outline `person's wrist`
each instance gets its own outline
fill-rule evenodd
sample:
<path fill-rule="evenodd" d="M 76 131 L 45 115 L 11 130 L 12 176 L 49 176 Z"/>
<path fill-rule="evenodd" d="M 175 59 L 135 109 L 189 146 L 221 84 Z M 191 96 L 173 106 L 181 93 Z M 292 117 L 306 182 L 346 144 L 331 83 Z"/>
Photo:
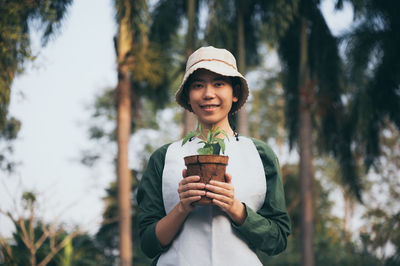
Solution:
<path fill-rule="evenodd" d="M 237 225 L 242 225 L 247 217 L 247 213 L 245 207 L 243 203 L 236 199 L 235 199 L 232 210 L 231 218 L 233 222 Z"/>
<path fill-rule="evenodd" d="M 185 209 L 184 203 L 180 202 L 179 201 L 177 208 L 178 214 L 185 216 L 186 216 L 190 213 L 190 209 L 189 211 L 186 207 Z"/>

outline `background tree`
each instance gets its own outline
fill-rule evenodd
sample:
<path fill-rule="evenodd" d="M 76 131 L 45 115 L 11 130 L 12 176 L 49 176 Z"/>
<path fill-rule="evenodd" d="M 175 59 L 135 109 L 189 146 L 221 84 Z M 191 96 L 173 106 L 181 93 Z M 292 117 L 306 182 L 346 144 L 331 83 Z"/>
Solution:
<path fill-rule="evenodd" d="M 206 1 L 194 0 L 182 0 L 178 1 L 166 0 L 160 0 L 157 4 L 152 12 L 153 24 L 152 22 L 150 39 L 161 46 L 163 51 L 162 55 L 165 69 L 169 70 L 163 82 L 163 86 L 167 88 L 172 95 L 180 84 L 185 68 L 186 60 L 199 44 L 198 36 L 199 34 L 199 12 L 201 5 Z M 182 119 L 183 125 L 182 136 L 188 132 L 194 130 L 196 121 L 194 114 L 184 109 Z M 184 22 L 186 22 L 186 30 L 184 36 L 179 36 L 179 30 L 184 28 Z"/>
<path fill-rule="evenodd" d="M 131 207 L 130 203 L 131 191 L 131 177 L 128 164 L 128 151 L 131 126 L 131 77 L 129 69 L 129 64 L 133 59 L 133 54 L 129 53 L 133 50 L 133 30 L 137 28 L 132 28 L 132 11 L 131 1 L 115 1 L 117 13 L 118 29 L 116 40 L 117 61 L 118 75 L 118 84 L 116 88 L 117 122 L 117 143 L 118 147 L 117 162 L 118 203 L 119 237 L 120 265 L 125 266 L 130 266 L 132 259 L 131 219 Z"/>
<path fill-rule="evenodd" d="M 347 146 L 355 139 L 353 133 L 347 133 L 348 121 L 344 119 L 347 111 L 351 114 L 351 108 L 345 109 L 341 98 L 352 99 L 353 90 L 345 91 L 342 68 L 338 50 L 338 41 L 330 32 L 319 9 L 319 1 L 303 1 L 298 8 L 300 13 L 287 22 L 290 27 L 287 32 L 279 30 L 279 25 L 275 28 L 270 24 L 263 23 L 268 19 L 273 19 L 271 8 L 261 11 L 262 2 L 255 6 L 258 15 L 253 17 L 258 19 L 261 37 L 270 36 L 272 40 L 277 39 L 281 41 L 279 48 L 283 68 L 282 72 L 287 120 L 291 146 L 299 143 L 298 137 L 299 119 L 296 115 L 300 109 L 298 99 L 305 96 L 299 93 L 300 38 L 301 29 L 299 20 L 300 16 L 306 19 L 307 34 L 305 47 L 307 52 L 305 66 L 309 82 L 306 87 L 305 106 L 311 114 L 313 140 L 311 148 L 313 153 L 332 155 L 338 159 L 339 166 L 332 162 L 330 157 L 317 160 L 313 168 L 317 172 L 313 191 L 314 197 L 312 209 L 315 234 L 313 238 L 316 264 L 339 265 L 376 265 L 379 260 L 374 249 L 383 243 L 380 239 L 368 239 L 363 236 L 362 241 L 346 236 L 346 227 L 340 219 L 328 212 L 332 204 L 327 197 L 331 191 L 327 190 L 326 181 L 341 178 L 342 185 L 357 198 L 361 195 L 361 179 L 353 178 L 348 173 L 356 175 L 354 161 L 346 160 L 347 156 L 352 157 L 354 151 Z M 174 19 L 177 15 L 186 13 L 187 7 L 176 2 L 161 1 L 156 4 L 153 14 L 154 22 L 151 27 L 150 43 L 157 42 L 157 46 L 164 45 L 166 52 L 162 54 L 161 60 L 168 62 L 171 70 L 171 64 L 178 70 L 172 74 L 163 76 L 171 81 L 182 71 L 183 54 L 186 34 L 179 34 L 179 29 L 183 30 L 182 18 Z M 298 186 L 294 181 L 298 179 L 298 171 L 293 170 L 293 164 L 285 175 L 285 188 L 290 179 L 294 188 L 286 188 L 289 197 L 288 206 L 294 225 L 294 230 L 286 252 L 276 258 L 265 258 L 263 254 L 259 255 L 271 265 L 299 265 L 301 254 L 299 248 L 301 244 L 300 230 L 299 193 L 295 193 Z M 207 20 L 207 30 L 210 26 L 213 31 L 205 31 L 206 37 L 213 32 L 217 38 L 235 42 L 236 38 L 229 27 L 225 30 L 222 26 L 235 15 L 234 8 L 220 9 L 225 12 L 214 18 L 214 13 L 218 14 L 218 9 L 208 8 L 210 14 Z M 270 99 L 280 99 L 279 91 L 270 88 L 279 85 L 279 75 L 267 81 L 266 89 L 261 91 L 262 98 L 258 97 L 260 110 L 263 110 L 265 103 L 264 97 Z M 377 218 L 375 227 L 365 229 L 367 233 L 375 234 L 372 228 L 381 228 Z M 397 258 L 391 254 L 389 258 L 380 258 L 381 262 Z M 104 237 L 112 236 L 111 231 L 103 230 Z M 265 139 L 268 128 L 259 131 Z M 222 1 L 210 2 L 209 6 L 225 3 Z M 393 216 L 394 222 L 397 216 L 393 212 L 382 217 Z M 178 26 L 169 28 L 165 26 L 173 22 Z M 348 172 L 337 170 L 346 165 Z M 134 220 L 135 206 L 133 201 L 132 216 Z M 162 11 L 166 11 L 156 19 L 155 15 Z M 397 243 L 394 236 L 389 243 Z M 292 7 L 288 10 L 296 11 L 297 7 Z M 350 142 L 342 142 L 345 136 Z M 328 168 L 330 174 L 321 171 Z M 138 121 L 133 121 L 132 125 L 138 125 Z M 263 126 L 265 117 L 271 117 L 262 115 Z M 159 31 L 159 35 L 153 35 L 155 31 Z M 276 35 L 266 33 L 276 31 Z M 342 150 L 349 152 L 343 156 Z M 140 170 L 136 175 L 140 179 Z M 172 29 L 172 34 L 165 34 Z M 371 221 L 376 217 L 371 214 Z M 198 7 L 196 12 L 205 6 Z M 104 223 L 104 230 L 108 226 Z M 142 105 L 146 101 L 140 101 Z M 169 7 L 170 13 L 166 12 Z M 232 23 L 228 25 L 232 28 Z"/>
<path fill-rule="evenodd" d="M 16 214 L 0 209 L 0 214 L 5 215 L 12 222 L 16 229 L 16 231 L 13 235 L 15 242 L 7 241 L 3 238 L 0 239 L 1 252 L 6 265 L 19 265 L 44 266 L 54 261 L 55 256 L 58 256 L 61 250 L 66 246 L 77 236 L 81 234 L 79 230 L 75 230 L 68 234 L 63 228 L 54 222 L 50 225 L 42 223 L 38 218 L 36 212 L 36 195 L 32 192 L 24 192 L 23 194 L 22 201 L 26 215 L 22 214 Z"/>
<path fill-rule="evenodd" d="M 391 121 L 399 131 L 400 127 L 400 96 L 399 92 L 400 76 L 400 53 L 398 48 L 400 44 L 400 20 L 395 11 L 400 7 L 400 2 L 391 0 L 378 1 L 374 0 L 367 0 L 363 1 L 351 1 L 355 10 L 355 25 L 348 33 L 343 36 L 343 40 L 346 46 L 346 62 L 349 70 L 348 80 L 353 90 L 350 98 L 348 124 L 349 138 L 357 144 L 357 149 L 352 151 L 363 157 L 366 173 L 371 166 L 378 166 L 376 163 L 380 155 L 380 133 L 387 127 L 387 120 Z"/>
<path fill-rule="evenodd" d="M 258 28 L 260 22 L 256 19 L 255 10 L 255 1 L 210 1 L 209 5 L 210 13 L 209 13 L 205 37 L 206 42 L 213 46 L 226 48 L 233 53 L 237 59 L 238 70 L 244 75 L 246 74 L 246 67 L 257 65 L 259 62 L 257 55 L 257 46 L 259 42 L 259 36 L 256 29 Z M 248 117 L 245 105 L 238 112 L 235 116 L 230 119 L 234 127 L 240 134 L 249 136 L 248 121 Z"/>
<path fill-rule="evenodd" d="M 237 64 L 240 72 L 245 75 L 248 72 L 253 70 L 262 62 L 259 47 L 266 42 L 273 44 L 279 34 L 285 31 L 293 17 L 293 15 L 296 11 L 296 1 L 259 1 L 255 0 L 249 1 L 238 1 L 209 1 L 209 12 L 206 31 L 205 32 L 205 41 L 208 43 L 218 47 L 223 47 L 233 52 L 237 60 Z M 231 121 L 241 134 L 246 135 L 250 134 L 249 130 L 247 110 L 244 106 L 238 113 L 237 116 L 231 117 Z"/>
<path fill-rule="evenodd" d="M 16 139 L 21 126 L 21 122 L 14 118 L 8 118 L 3 127 L 0 131 L 0 171 L 11 172 L 15 169 L 15 162 L 10 158 L 12 154 L 13 150 L 12 142 Z"/>
<path fill-rule="evenodd" d="M 26 62 L 35 59 L 35 54 L 32 53 L 31 46 L 31 32 L 39 33 L 41 40 L 41 46 L 44 47 L 48 42 L 58 31 L 70 5 L 73 0 L 56 0 L 34 1 L 13 1 L 1 0 L 0 3 L 0 99 L 0 142 L 5 143 L 4 147 L 0 147 L 0 170 L 11 172 L 15 166 L 15 162 L 10 159 L 13 149 L 11 143 L 16 138 L 21 125 L 19 120 L 8 115 L 8 108 L 10 100 L 10 92 L 12 83 L 16 75 L 22 73 Z"/>
<path fill-rule="evenodd" d="M 118 84 L 116 90 L 117 116 L 117 137 L 118 151 L 117 160 L 119 223 L 119 232 L 121 265 L 131 265 L 132 257 L 131 222 L 131 206 L 130 202 L 131 194 L 131 174 L 128 163 L 128 154 L 129 142 L 131 131 L 132 118 L 131 108 L 134 108 L 133 117 L 138 115 L 140 108 L 140 100 L 139 95 L 141 83 L 150 84 L 155 87 L 161 84 L 162 68 L 157 65 L 158 53 L 149 42 L 148 36 L 149 18 L 147 1 L 116 0 L 115 5 L 117 13 L 118 32 L 116 38 L 116 46 L 118 66 Z"/>
<path fill-rule="evenodd" d="M 31 51 L 31 40 L 30 31 L 36 28 L 41 32 L 42 47 L 46 45 L 51 37 L 57 32 L 66 13 L 68 8 L 71 4 L 73 0 L 56 0 L 34 1 L 14 1 L 0 0 L 0 67 L 2 70 L 0 73 L 0 132 L 5 125 L 8 111 L 8 106 L 10 99 L 10 88 L 13 80 L 16 74 L 23 72 L 25 61 L 35 59 Z"/>
<path fill-rule="evenodd" d="M 304 0 L 299 2 L 299 13 L 296 17 L 286 33 L 281 39 L 279 45 L 279 52 L 283 68 L 287 126 L 289 130 L 289 141 L 291 148 L 296 141 L 299 147 L 300 160 L 299 167 L 299 173 L 302 208 L 302 261 L 302 265 L 314 265 L 313 236 L 313 225 L 314 221 L 313 214 L 313 183 L 314 179 L 313 158 L 314 148 L 318 142 L 323 151 L 327 151 L 333 154 L 339 154 L 337 147 L 341 130 L 341 120 L 344 112 L 342 103 L 340 98 L 343 91 L 342 72 L 342 65 L 338 50 L 338 41 L 330 31 L 319 8 L 319 1 Z M 344 176 L 348 184 L 353 190 L 359 197 L 359 184 L 354 174 L 351 178 Z M 313 130 L 317 135 L 317 142 L 313 142 Z"/>

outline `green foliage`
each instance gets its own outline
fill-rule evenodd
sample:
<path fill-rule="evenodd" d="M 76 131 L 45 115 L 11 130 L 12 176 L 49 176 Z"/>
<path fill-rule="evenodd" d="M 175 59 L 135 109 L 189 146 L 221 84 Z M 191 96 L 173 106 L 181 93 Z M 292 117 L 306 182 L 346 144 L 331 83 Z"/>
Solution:
<path fill-rule="evenodd" d="M 197 39 L 199 27 L 199 12 L 200 3 L 205 1 L 195 1 L 194 13 L 194 17 L 188 18 L 187 10 L 189 1 L 179 0 L 159 0 L 156 4 L 151 12 L 152 23 L 150 27 L 149 38 L 150 42 L 160 51 L 159 58 L 161 67 L 165 70 L 163 74 L 158 76 L 162 78 L 162 81 L 155 92 L 161 99 L 169 99 L 169 96 L 174 94 L 176 89 L 179 85 L 185 69 L 185 65 L 188 54 L 198 45 Z M 194 24 L 190 32 L 181 33 L 184 28 L 184 21 L 191 20 Z M 185 42 L 185 39 L 190 40 Z M 190 36 L 193 38 L 186 38 Z"/>
<path fill-rule="evenodd" d="M 51 266 L 60 265 L 109 265 L 103 263 L 103 256 L 97 248 L 93 238 L 75 228 L 70 232 L 65 229 L 63 225 L 54 223 L 49 224 L 45 222 L 37 215 L 38 195 L 30 191 L 22 192 L 22 197 L 21 206 L 23 210 L 22 215 L 16 212 L 16 207 L 11 211 L 0 209 L 0 214 L 5 216 L 13 223 L 15 230 L 10 239 L 6 239 L 0 236 L 0 265 L 47 265 Z M 62 264 L 67 262 L 70 264 Z"/>
<path fill-rule="evenodd" d="M 266 1 L 258 0 L 260 1 L 255 1 L 257 6 L 255 9 L 258 10 L 262 24 L 262 34 L 263 34 L 261 38 L 271 45 L 275 45 L 278 41 L 285 33 L 295 18 L 298 13 L 299 1 L 294 0 L 276 1 Z"/>
<path fill-rule="evenodd" d="M 117 264 L 119 258 L 118 253 L 119 243 L 118 218 L 117 191 L 117 187 L 114 181 L 106 191 L 106 196 L 103 198 L 105 202 L 105 210 L 103 214 L 103 221 L 101 226 L 96 234 L 96 242 L 103 255 L 104 253 L 104 261 L 105 265 L 112 265 Z M 146 257 L 141 250 L 138 226 L 138 215 L 140 211 L 138 206 L 136 200 L 132 200 L 132 230 L 133 252 L 133 265 L 143 266 L 150 265 L 151 260 Z M 132 181 L 132 187 L 133 195 L 135 195 L 137 191 L 138 183 L 135 177 Z M 136 172 L 132 174 L 133 177 L 141 175 L 141 172 Z"/>
<path fill-rule="evenodd" d="M 400 7 L 400 2 L 391 0 L 364 0 L 362 6 L 357 8 L 358 14 L 355 27 L 343 37 L 346 47 L 346 56 L 348 68 L 348 79 L 350 84 L 354 89 L 349 108 L 349 137 L 357 147 L 357 155 L 363 157 L 366 170 L 373 166 L 379 161 L 380 151 L 380 140 L 379 135 L 386 125 L 386 120 L 391 121 L 400 130 L 400 96 L 399 92 L 400 80 L 400 52 L 398 48 L 400 44 L 400 19 L 396 12 Z"/>
<path fill-rule="evenodd" d="M 238 34 L 237 30 L 238 20 L 237 14 L 239 9 L 243 14 L 245 49 L 245 61 L 247 67 L 253 67 L 259 64 L 258 47 L 260 40 L 259 30 L 260 28 L 260 23 L 258 10 L 255 1 L 234 1 L 224 0 L 222 1 L 210 1 L 209 6 L 209 13 L 207 25 L 205 30 L 204 39 L 206 43 L 218 47 L 222 47 L 230 51 L 238 58 Z"/>
<path fill-rule="evenodd" d="M 348 266 L 357 265 L 382 265 L 372 250 L 368 251 L 364 250 L 363 245 L 357 240 L 353 240 L 346 235 L 340 219 L 332 215 L 331 209 L 334 203 L 328 197 L 330 191 L 326 190 L 325 186 L 317 179 L 315 183 L 315 198 L 319 199 L 314 203 L 314 220 L 315 226 L 314 237 L 315 265 L 324 265 L 331 266 L 344 265 Z M 258 251 L 257 253 L 264 265 L 281 266 L 301 266 L 301 250 L 300 213 L 300 207 L 298 183 L 298 165 L 282 165 L 282 177 L 284 181 L 284 185 L 287 207 L 292 224 L 292 233 L 288 239 L 288 246 L 284 252 L 276 256 L 270 256 Z"/>
<path fill-rule="evenodd" d="M 94 265 L 105 266 L 110 265 L 105 263 L 104 262 L 103 254 L 97 248 L 93 238 L 86 234 L 80 234 L 67 244 L 66 247 L 56 254 L 47 265 L 49 266 L 68 265 L 85 265 L 89 266 Z M 16 230 L 11 239 L 6 240 L 7 247 L 11 253 L 7 253 L 5 245 L 0 245 L 0 265 L 8 266 L 15 265 L 30 265 L 30 252 L 22 239 L 23 232 L 18 224 L 16 224 Z M 65 239 L 70 233 L 60 227 L 57 232 L 57 237 L 51 240 L 49 239 L 45 240 L 36 253 L 36 260 L 39 264 L 51 251 L 52 245 L 56 245 Z M 33 232 L 37 239 L 44 234 L 43 228 L 47 228 L 51 226 L 44 223 L 38 219 Z M 26 227 L 28 227 L 29 221 L 25 220 L 24 222 Z M 67 260 L 70 264 L 64 264 Z"/>
<path fill-rule="evenodd" d="M 8 110 L 8 106 L 10 99 L 10 90 L 11 84 L 16 74 L 23 71 L 23 62 L 34 59 L 31 50 L 30 30 L 37 29 L 41 31 L 42 46 L 44 46 L 57 30 L 60 26 L 61 22 L 65 15 L 68 8 L 73 0 L 55 0 L 33 1 L 23 0 L 25 1 L 16 1 L 0 0 L 0 70 L 0 132 L 5 125 Z"/>
<path fill-rule="evenodd" d="M 257 90 L 253 90 L 252 93 L 253 97 L 246 103 L 251 105 L 250 113 L 248 118 L 250 131 L 250 135 L 263 140 L 268 141 L 269 139 L 273 139 L 277 141 L 278 145 L 281 145 L 286 137 L 286 131 L 284 130 L 285 120 L 284 111 L 285 105 L 280 73 L 278 71 L 277 66 L 272 66 L 272 68 L 261 67 L 256 69 L 256 73 L 259 73 L 256 86 Z M 275 50 L 268 47 L 267 54 L 275 54 Z M 265 55 L 263 57 L 266 62 L 270 58 Z"/>
<path fill-rule="evenodd" d="M 115 125 L 117 116 L 116 111 L 116 92 L 114 88 L 105 88 L 103 92 L 96 97 L 93 103 L 89 108 L 90 112 L 92 113 L 88 128 L 88 137 L 97 143 L 95 147 L 81 151 L 81 164 L 91 167 L 103 157 L 104 153 L 104 146 L 111 142 L 116 142 L 116 129 Z M 161 107 L 158 103 L 158 100 L 153 97 L 158 97 L 163 94 L 158 94 L 158 96 L 154 95 L 142 96 L 139 100 L 137 99 L 133 102 L 131 112 L 133 115 L 131 123 L 131 134 L 133 134 L 140 129 L 147 128 L 158 129 L 157 112 Z M 165 96 L 163 100 L 165 101 Z"/>
<path fill-rule="evenodd" d="M 197 150 L 200 156 L 201 155 L 210 155 L 214 154 L 214 149 L 213 144 L 218 144 L 219 147 L 223 155 L 224 153 L 225 155 L 225 144 L 224 139 L 217 137 L 221 134 L 225 136 L 225 140 L 226 138 L 229 142 L 229 139 L 226 133 L 226 132 L 218 127 L 216 128 L 212 127 L 211 129 L 207 129 L 207 136 L 203 135 L 202 125 L 200 123 L 198 131 L 192 131 L 185 135 L 182 142 L 182 146 L 193 137 L 199 137 L 206 140 L 202 140 L 198 142 L 204 144 L 203 147 L 202 147 Z"/>
<path fill-rule="evenodd" d="M 313 125 L 317 138 L 315 144 L 319 152 L 334 156 L 338 161 L 341 167 L 342 185 L 354 193 L 359 200 L 361 200 L 362 183 L 361 178 L 357 170 L 357 165 L 351 149 L 351 126 L 354 120 L 347 121 L 345 108 L 342 96 L 346 93 L 343 64 L 339 54 L 339 40 L 332 35 L 318 5 L 319 1 L 299 1 L 299 13 L 295 18 L 284 36 L 279 41 L 279 53 L 281 60 L 284 92 L 286 104 L 285 106 L 286 126 L 288 130 L 290 148 L 298 142 L 299 124 L 299 118 L 298 113 L 300 109 L 299 78 L 301 19 L 307 19 L 307 33 L 308 53 L 307 63 L 309 81 L 306 85 L 311 92 L 306 101 L 312 112 Z"/>
<path fill-rule="evenodd" d="M 31 50 L 31 40 L 29 35 L 32 30 L 36 30 L 40 32 L 43 47 L 59 28 L 68 8 L 73 0 L 54 0 L 32 1 L 25 0 L 19 1 L 0 0 L 0 99 L 0 145 L 4 141 L 5 148 L 0 147 L 0 171 L 12 172 L 17 164 L 10 158 L 13 150 L 11 143 L 16 137 L 21 125 L 20 121 L 8 117 L 8 110 L 10 99 L 10 95 L 11 85 L 16 74 L 24 72 L 24 63 L 35 58 Z"/>
<path fill-rule="evenodd" d="M 13 145 L 12 147 L 13 142 L 17 137 L 19 131 L 21 127 L 21 122 L 15 118 L 11 117 L 11 118 L 6 119 L 5 125 L 1 128 L 0 126 L 0 171 L 4 171 L 10 173 L 12 173 L 15 169 L 16 163 L 12 159 L 13 149 Z"/>
<path fill-rule="evenodd" d="M 171 47 L 174 34 L 175 36 L 182 22 L 182 18 L 186 15 L 186 1 L 178 0 L 180 1 L 172 0 L 160 0 L 155 7 L 151 14 L 152 19 L 153 17 L 153 22 L 151 26 L 151 31 L 150 40 L 155 42 L 159 44 L 165 45 L 167 49 Z M 198 11 L 198 8 L 195 9 Z"/>

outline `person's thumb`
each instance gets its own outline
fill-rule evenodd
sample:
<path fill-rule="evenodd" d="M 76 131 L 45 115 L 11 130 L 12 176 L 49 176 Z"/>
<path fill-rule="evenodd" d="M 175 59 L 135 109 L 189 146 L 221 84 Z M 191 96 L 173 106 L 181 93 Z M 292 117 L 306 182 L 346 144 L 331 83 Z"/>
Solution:
<path fill-rule="evenodd" d="M 231 183 L 232 179 L 232 178 L 231 174 L 225 173 L 225 177 L 226 183 Z"/>

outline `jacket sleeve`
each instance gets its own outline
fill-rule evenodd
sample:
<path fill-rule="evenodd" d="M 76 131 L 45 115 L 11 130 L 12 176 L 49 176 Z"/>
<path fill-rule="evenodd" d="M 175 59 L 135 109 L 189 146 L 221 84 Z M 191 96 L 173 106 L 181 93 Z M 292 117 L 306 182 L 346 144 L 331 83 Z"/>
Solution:
<path fill-rule="evenodd" d="M 275 255 L 285 250 L 287 243 L 287 239 L 291 230 L 290 220 L 286 210 L 284 191 L 282 181 L 278 159 L 270 147 L 265 143 L 256 139 L 252 139 L 257 148 L 263 164 L 266 177 L 267 187 L 266 197 L 263 206 L 258 210 L 253 210 L 246 205 L 247 217 L 244 223 L 240 227 L 232 223 L 233 227 L 244 237 L 252 248 L 261 250 L 269 255 Z"/>
<path fill-rule="evenodd" d="M 161 246 L 155 232 L 155 228 L 158 221 L 166 215 L 162 195 L 162 176 L 165 160 L 165 156 L 168 146 L 168 144 L 155 151 L 151 156 L 138 187 L 137 199 L 139 207 L 139 231 L 141 242 L 142 250 L 148 257 L 153 258 L 159 255 L 169 248 L 165 247 Z"/>

